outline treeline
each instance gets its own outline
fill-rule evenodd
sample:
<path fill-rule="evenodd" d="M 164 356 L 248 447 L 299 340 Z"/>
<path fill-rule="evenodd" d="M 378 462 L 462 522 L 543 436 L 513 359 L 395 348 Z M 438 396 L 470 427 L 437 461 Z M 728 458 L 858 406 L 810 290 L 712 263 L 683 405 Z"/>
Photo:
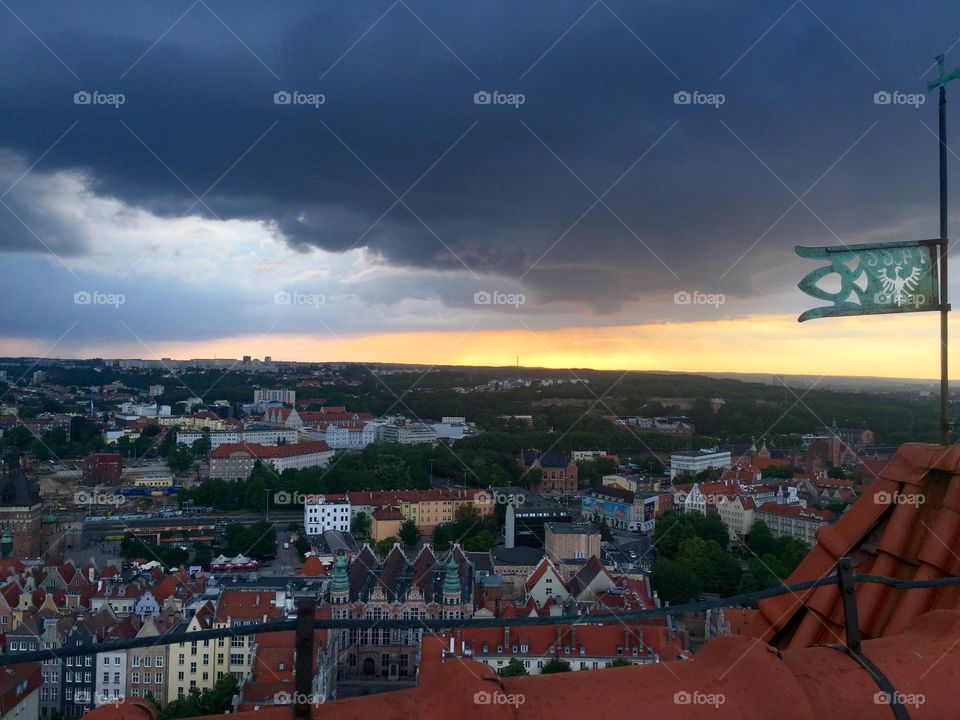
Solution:
<path fill-rule="evenodd" d="M 423 489 L 429 487 L 426 456 L 431 450 L 424 446 L 370 445 L 358 454 L 341 454 L 335 457 L 327 468 L 309 468 L 301 470 L 287 470 L 279 474 L 268 465 L 257 463 L 248 479 L 232 481 L 216 479 L 208 479 L 194 487 L 182 490 L 178 496 L 181 503 L 191 501 L 199 506 L 212 506 L 221 511 L 245 510 L 262 512 L 271 509 L 290 509 L 290 504 L 301 494 L 332 493 L 367 490 Z"/>

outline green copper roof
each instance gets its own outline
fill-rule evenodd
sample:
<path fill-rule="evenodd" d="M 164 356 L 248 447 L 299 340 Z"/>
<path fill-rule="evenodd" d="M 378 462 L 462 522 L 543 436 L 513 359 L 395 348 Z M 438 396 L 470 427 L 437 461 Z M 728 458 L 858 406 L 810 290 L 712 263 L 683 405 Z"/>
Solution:
<path fill-rule="evenodd" d="M 461 592 L 461 587 L 459 575 L 459 568 L 451 553 L 448 562 L 446 566 L 446 570 L 443 585 L 443 592 L 452 594 Z"/>
<path fill-rule="evenodd" d="M 347 573 L 347 562 L 344 556 L 340 555 L 334 563 L 333 570 L 331 574 L 330 589 L 330 593 L 340 592 L 349 592 L 349 581 Z"/>

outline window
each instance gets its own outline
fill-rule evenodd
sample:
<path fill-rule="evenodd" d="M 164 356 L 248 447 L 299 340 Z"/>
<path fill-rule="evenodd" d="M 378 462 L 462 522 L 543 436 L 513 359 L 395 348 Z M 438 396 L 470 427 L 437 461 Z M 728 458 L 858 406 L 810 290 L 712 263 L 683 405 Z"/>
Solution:
<path fill-rule="evenodd" d="M 141 657 L 139 656 L 134 656 L 133 658 L 132 667 L 140 667 L 141 661 Z M 181 654 L 181 658 L 183 657 Z"/>
<path fill-rule="evenodd" d="M 197 672 L 197 663 L 195 662 L 191 662 L 190 665 L 190 673 L 193 674 Z"/>
<path fill-rule="evenodd" d="M 103 682 L 107 684 L 110 680 L 110 673 L 108 672 L 104 672 L 103 675 Z"/>
<path fill-rule="evenodd" d="M 178 671 L 178 680 L 183 681 L 184 679 L 184 672 L 180 671 L 179 673 Z M 182 696 L 182 693 L 179 694 Z"/>
<path fill-rule="evenodd" d="M 143 676 L 143 682 L 144 684 L 148 684 L 152 682 L 152 677 L 151 673 L 145 672 Z"/>
<path fill-rule="evenodd" d="M 163 682 L 163 673 L 161 672 L 156 672 L 155 675 L 155 680 L 156 684 L 162 684 Z M 158 694 L 158 699 L 160 699 Z"/>
<path fill-rule="evenodd" d="M 140 682 L 140 676 L 139 672 L 133 672 L 131 675 L 131 682 L 136 684 Z"/>
<path fill-rule="evenodd" d="M 118 655 L 114 657 L 114 665 L 117 666 L 121 665 L 121 656 Z"/>
<path fill-rule="evenodd" d="M 157 656 L 155 659 L 155 667 L 159 668 L 164 666 L 164 660 L 163 656 Z"/>
<path fill-rule="evenodd" d="M 84 663 L 86 667 L 91 667 L 93 658 L 89 655 L 85 657 L 85 663 Z"/>
<path fill-rule="evenodd" d="M 84 673 L 84 682 L 89 683 L 91 682 L 92 678 L 92 674 L 91 672 L 88 672 Z"/>
<path fill-rule="evenodd" d="M 71 671 L 66 671 L 65 674 L 64 678 L 65 682 L 69 682 L 68 683 L 73 681 L 73 672 Z"/>
<path fill-rule="evenodd" d="M 121 673 L 115 671 L 114 676 L 114 683 L 120 683 L 120 681 Z"/>
<path fill-rule="evenodd" d="M 152 656 L 145 656 L 143 659 L 144 667 L 151 667 L 152 661 Z"/>
<path fill-rule="evenodd" d="M 244 660 L 244 653 L 230 653 L 230 664 L 233 665 L 243 664 Z"/>

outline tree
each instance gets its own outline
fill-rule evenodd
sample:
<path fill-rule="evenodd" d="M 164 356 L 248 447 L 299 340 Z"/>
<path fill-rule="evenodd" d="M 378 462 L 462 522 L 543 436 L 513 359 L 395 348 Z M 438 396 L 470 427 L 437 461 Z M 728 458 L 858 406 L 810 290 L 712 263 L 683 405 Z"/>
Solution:
<path fill-rule="evenodd" d="M 541 671 L 541 674 L 559 673 L 564 672 L 569 672 L 572 670 L 571 665 L 567 662 L 558 658 L 552 658 L 545 663 Z"/>
<path fill-rule="evenodd" d="M 420 532 L 416 524 L 413 520 L 407 519 L 401 525 L 399 531 L 399 539 L 408 550 L 415 548 L 420 540 Z"/>
<path fill-rule="evenodd" d="M 178 475 L 183 474 L 191 465 L 193 461 L 193 455 L 187 446 L 182 444 L 178 444 L 170 450 L 166 456 L 168 467 Z"/>
<path fill-rule="evenodd" d="M 696 598 L 702 591 L 702 582 L 692 569 L 681 563 L 661 556 L 652 567 L 650 578 L 652 586 L 658 593 L 662 600 L 675 604 L 684 603 Z"/>
<path fill-rule="evenodd" d="M 511 658 L 507 665 L 499 670 L 500 677 L 513 677 L 526 676 L 529 674 L 522 661 L 516 658 Z"/>
<path fill-rule="evenodd" d="M 371 518 L 367 513 L 360 511 L 353 516 L 350 527 L 353 535 L 362 538 L 368 537 L 371 529 Z"/>
<path fill-rule="evenodd" d="M 393 536 L 390 536 L 375 543 L 375 547 L 378 554 L 382 557 L 386 557 L 397 542 L 397 538 Z"/>
<path fill-rule="evenodd" d="M 625 667 L 633 665 L 631 661 L 624 657 L 617 657 L 610 663 L 609 667 Z"/>
<path fill-rule="evenodd" d="M 745 538 L 747 546 L 752 553 L 757 556 L 762 556 L 773 551 L 774 547 L 774 539 L 772 533 L 766 523 L 759 519 L 753 524 L 751 529 L 747 534 Z"/>
<path fill-rule="evenodd" d="M 670 510 L 664 513 L 656 522 L 653 540 L 656 547 L 662 556 L 668 558 L 674 558 L 679 550 L 680 543 L 684 540 L 695 536 L 696 534 L 693 524 L 693 518 L 689 515 Z"/>
<path fill-rule="evenodd" d="M 205 689 L 201 691 L 197 688 L 191 688 L 186 696 L 170 701 L 158 711 L 158 720 L 176 720 L 180 718 L 188 718 L 207 715 L 222 714 L 230 710 L 233 697 L 238 691 L 237 679 L 232 674 L 227 673 L 217 680 L 212 689 Z"/>
<path fill-rule="evenodd" d="M 208 569 L 212 561 L 212 552 L 209 545 L 203 544 L 196 547 L 194 551 L 194 555 L 192 563 Z"/>

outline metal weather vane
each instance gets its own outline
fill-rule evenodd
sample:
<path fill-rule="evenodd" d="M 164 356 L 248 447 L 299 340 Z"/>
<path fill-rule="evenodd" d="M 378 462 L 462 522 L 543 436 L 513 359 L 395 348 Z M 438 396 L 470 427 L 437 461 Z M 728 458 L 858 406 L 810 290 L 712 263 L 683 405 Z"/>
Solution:
<path fill-rule="evenodd" d="M 940 421 L 941 441 L 946 446 L 949 442 L 948 324 L 948 230 L 946 108 L 946 84 L 960 78 L 960 68 L 949 73 L 944 72 L 944 55 L 936 57 L 938 77 L 928 83 L 928 91 L 939 89 L 939 173 L 940 235 L 939 239 L 828 247 L 795 247 L 798 256 L 830 263 L 808 273 L 798 284 L 799 289 L 810 296 L 833 304 L 808 310 L 799 316 L 798 321 L 829 317 L 932 311 L 940 312 L 940 359 L 941 363 Z M 835 274 L 839 281 L 839 289 L 833 293 L 818 283 Z"/>
<path fill-rule="evenodd" d="M 899 243 L 871 244 L 831 247 L 795 247 L 796 253 L 801 257 L 829 261 L 828 265 L 816 269 L 807 274 L 798 285 L 801 290 L 812 297 L 834 303 L 828 306 L 808 310 L 799 316 L 799 322 L 819 318 L 858 315 L 912 312 L 939 310 L 939 298 L 934 250 L 939 240 L 922 240 Z M 818 284 L 833 275 L 839 280 L 839 289 L 832 293 Z"/>

